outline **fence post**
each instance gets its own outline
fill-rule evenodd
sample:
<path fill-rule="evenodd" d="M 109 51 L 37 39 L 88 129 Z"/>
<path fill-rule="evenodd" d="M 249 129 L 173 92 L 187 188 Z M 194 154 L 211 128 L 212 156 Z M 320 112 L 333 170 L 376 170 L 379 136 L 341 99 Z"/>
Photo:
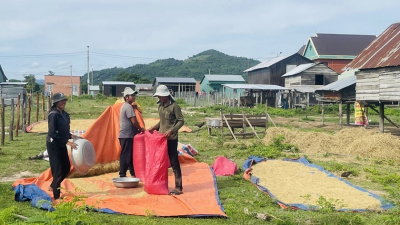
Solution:
<path fill-rule="evenodd" d="M 26 133 L 24 132 L 26 132 L 26 121 L 27 123 L 26 118 L 27 114 L 26 109 L 27 107 L 26 98 L 23 94 L 22 106 L 21 104 L 22 110 L 22 132 Z"/>
<path fill-rule="evenodd" d="M 29 126 L 31 121 L 30 122 L 31 112 L 31 94 L 28 98 L 28 108 L 27 123 L 28 127 Z"/>
<path fill-rule="evenodd" d="M 17 101 L 17 121 L 15 131 L 15 136 L 18 137 L 18 133 L 20 120 L 20 98 L 21 94 L 18 94 Z"/>
<path fill-rule="evenodd" d="M 36 96 L 36 122 L 40 121 L 39 120 L 39 94 L 37 91 Z"/>
<path fill-rule="evenodd" d="M 46 119 L 45 112 L 45 106 L 44 93 L 42 93 L 41 97 L 42 95 L 42 119 L 45 120 Z"/>
<path fill-rule="evenodd" d="M 9 140 L 12 141 L 13 141 L 13 137 L 14 121 L 14 115 L 15 109 L 14 102 L 14 98 L 11 98 L 11 116 L 9 132 Z"/>
<path fill-rule="evenodd" d="M 1 133 L 1 145 L 4 146 L 5 138 L 5 111 L 4 98 L 1 98 L 1 130 L 2 128 Z"/>

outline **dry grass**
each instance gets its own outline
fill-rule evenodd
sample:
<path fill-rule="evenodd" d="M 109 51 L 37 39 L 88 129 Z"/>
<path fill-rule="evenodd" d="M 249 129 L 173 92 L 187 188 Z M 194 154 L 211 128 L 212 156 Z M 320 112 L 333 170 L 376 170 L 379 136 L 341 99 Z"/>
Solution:
<path fill-rule="evenodd" d="M 263 140 L 264 144 L 269 144 L 273 139 L 275 137 L 282 134 L 285 138 L 284 142 L 297 145 L 302 153 L 327 153 L 325 152 L 372 158 L 376 159 L 400 161 L 400 155 L 397 153 L 400 148 L 400 139 L 389 134 L 383 134 L 367 130 L 361 127 L 359 128 L 352 128 L 344 129 L 332 135 L 322 132 L 302 132 L 297 129 L 290 129 L 278 127 L 273 127 L 268 129 Z"/>

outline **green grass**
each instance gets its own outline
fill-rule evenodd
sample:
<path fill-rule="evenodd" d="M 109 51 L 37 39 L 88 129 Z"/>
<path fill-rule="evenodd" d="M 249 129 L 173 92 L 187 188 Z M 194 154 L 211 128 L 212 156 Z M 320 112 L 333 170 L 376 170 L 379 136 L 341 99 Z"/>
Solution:
<path fill-rule="evenodd" d="M 209 136 L 205 126 L 199 129 L 193 125 L 207 117 L 219 117 L 219 109 L 223 109 L 225 113 L 241 113 L 242 109 L 219 106 L 193 108 L 181 103 L 184 112 L 185 124 L 197 132 L 191 133 L 182 133 L 178 136 L 180 142 L 194 146 L 199 152 L 195 159 L 211 165 L 217 156 L 224 156 L 234 161 L 238 166 L 239 170 L 236 175 L 228 177 L 217 177 L 217 182 L 220 200 L 229 219 L 219 218 L 161 218 L 150 215 L 146 216 L 116 215 L 93 212 L 94 211 L 85 212 L 83 217 L 85 224 L 259 224 L 263 222 L 252 215 L 248 215 L 243 212 L 246 207 L 251 212 L 272 215 L 279 219 L 271 219 L 269 224 L 400 224 L 399 211 L 395 210 L 380 213 L 368 212 L 359 213 L 349 212 L 336 212 L 328 209 L 334 203 L 321 199 L 321 206 L 325 207 L 326 211 L 303 211 L 283 210 L 267 195 L 260 191 L 252 184 L 242 177 L 242 164 L 250 154 L 263 155 L 271 158 L 296 157 L 303 155 L 298 152 L 283 153 L 282 151 L 295 146 L 287 146 L 278 141 L 265 147 L 257 140 L 252 138 L 240 139 L 238 144 L 230 137 L 220 138 L 220 130 L 212 129 L 212 136 Z M 324 167 L 331 172 L 338 173 L 343 170 L 350 170 L 358 174 L 351 182 L 364 188 L 389 193 L 388 199 L 399 204 L 399 165 L 395 162 L 356 158 L 347 162 L 338 161 L 338 157 L 330 155 L 324 157 L 306 156 L 310 161 Z M 45 150 L 45 135 L 20 132 L 19 136 L 10 142 L 6 134 L 5 144 L 0 151 L 0 178 L 8 177 L 26 171 L 38 174 L 49 168 L 48 162 L 43 160 L 29 161 L 27 157 L 36 155 Z M 97 99 L 92 99 L 86 95 L 67 102 L 66 110 L 71 114 L 72 119 L 96 118 L 110 105 L 118 99 L 101 97 Z M 12 182 L 0 182 L 0 222 L 1 218 L 1 212 L 12 207 L 17 207 L 16 214 L 31 217 L 38 215 L 46 216 L 47 212 L 33 207 L 27 202 L 17 202 L 13 200 L 14 193 L 11 189 Z M 157 117 L 157 107 L 155 98 L 138 96 L 137 100 L 144 110 L 143 117 Z M 283 116 L 295 121 L 307 122 L 304 112 L 297 110 L 269 109 L 271 116 Z M 264 106 L 260 105 L 253 109 L 245 109 L 246 113 L 259 114 L 265 112 Z M 21 219 L 12 216 L 7 218 L 5 224 L 22 223 Z M 309 117 L 313 114 L 317 116 L 318 109 L 307 111 L 308 117 L 318 121 L 315 117 Z M 301 131 L 333 132 L 320 128 L 306 129 Z M 326 114 L 333 118 L 337 116 L 332 109 L 333 114 Z M 6 107 L 6 122 L 10 114 Z M 280 126 L 291 128 L 285 124 L 276 124 Z M 325 108 L 325 112 L 330 111 Z M 229 131 L 225 128 L 225 133 Z"/>

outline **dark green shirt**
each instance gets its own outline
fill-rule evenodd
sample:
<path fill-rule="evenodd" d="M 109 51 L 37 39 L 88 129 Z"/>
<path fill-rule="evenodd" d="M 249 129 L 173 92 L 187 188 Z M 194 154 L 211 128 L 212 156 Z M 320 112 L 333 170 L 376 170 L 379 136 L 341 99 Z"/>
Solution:
<path fill-rule="evenodd" d="M 180 128 L 184 125 L 184 119 L 182 114 L 181 109 L 177 103 L 175 101 L 171 100 L 169 104 L 166 106 L 161 102 L 159 103 L 159 107 L 158 109 L 160 120 L 154 127 L 154 129 L 158 130 L 160 133 L 164 133 L 169 130 L 172 130 L 172 134 L 168 140 L 177 140 L 178 138 L 178 132 Z"/>

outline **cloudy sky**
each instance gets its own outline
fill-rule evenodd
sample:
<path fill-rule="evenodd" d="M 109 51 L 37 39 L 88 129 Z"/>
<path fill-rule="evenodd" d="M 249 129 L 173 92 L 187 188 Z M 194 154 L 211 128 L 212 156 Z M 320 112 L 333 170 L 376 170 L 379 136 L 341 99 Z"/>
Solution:
<path fill-rule="evenodd" d="M 146 0 L 70 0 L 66 1 L 34 0 L 14 0 L 0 6 L 0 64 L 8 78 L 22 80 L 24 75 L 33 74 L 40 80 L 50 69 L 57 75 L 71 75 L 71 66 L 73 75 L 83 75 L 87 70 L 87 53 L 89 45 L 89 70 L 96 70 L 113 67 L 126 67 L 141 63 L 149 63 L 158 59 L 173 58 L 182 60 L 209 49 L 214 49 L 229 55 L 244 57 L 265 61 L 279 54 L 286 55 L 294 53 L 316 33 L 369 34 L 380 35 L 391 23 L 400 22 L 399 12 L 400 0 L 338 0 L 332 1 L 310 0 Z"/>

